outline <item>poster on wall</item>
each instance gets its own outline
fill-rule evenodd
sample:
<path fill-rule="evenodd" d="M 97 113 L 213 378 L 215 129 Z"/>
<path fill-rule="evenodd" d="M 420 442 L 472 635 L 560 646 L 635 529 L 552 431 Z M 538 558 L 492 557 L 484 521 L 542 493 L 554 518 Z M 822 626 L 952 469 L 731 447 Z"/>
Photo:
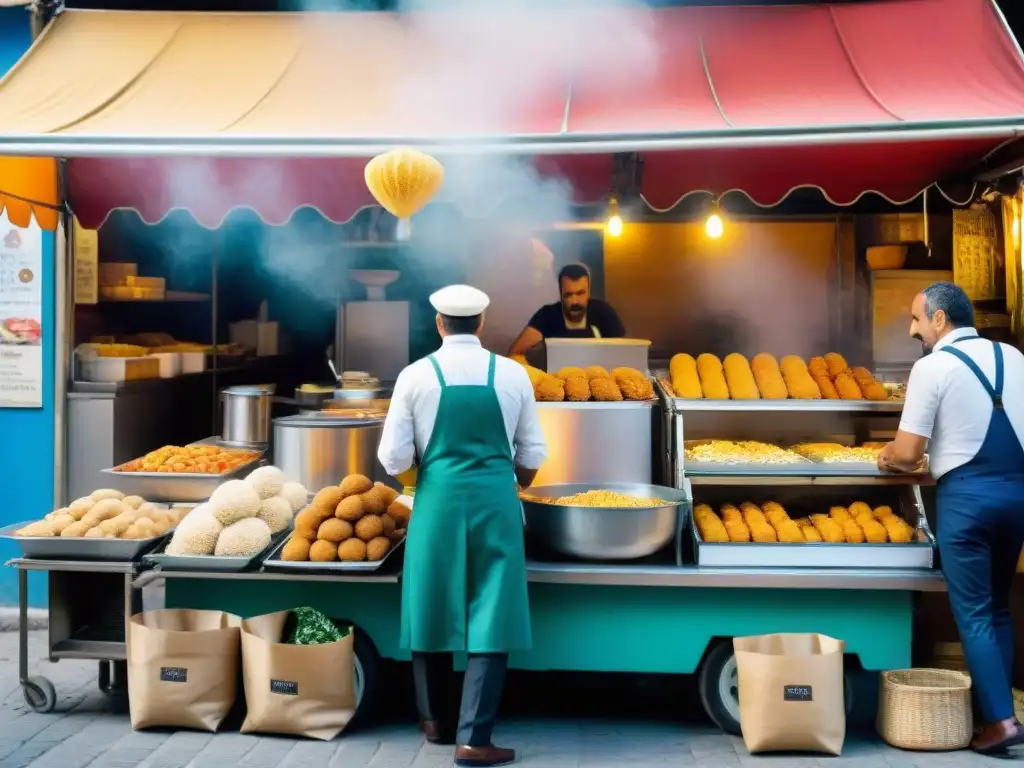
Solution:
<path fill-rule="evenodd" d="M 42 338 L 42 231 L 34 221 L 28 228 L 19 228 L 9 222 L 5 213 L 0 218 L 0 407 L 42 408 L 43 372 Z"/>

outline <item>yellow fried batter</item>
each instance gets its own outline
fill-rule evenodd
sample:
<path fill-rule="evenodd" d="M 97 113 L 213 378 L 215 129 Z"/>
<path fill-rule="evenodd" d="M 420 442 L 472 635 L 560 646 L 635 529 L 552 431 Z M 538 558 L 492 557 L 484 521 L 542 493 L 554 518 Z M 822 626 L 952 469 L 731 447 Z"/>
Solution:
<path fill-rule="evenodd" d="M 527 373 L 533 387 L 536 389 L 539 383 L 543 381 L 548 375 L 547 373 L 535 367 L 529 365 L 525 365 Z"/>
<path fill-rule="evenodd" d="M 851 518 L 846 518 L 841 524 L 842 529 L 847 543 L 853 544 L 862 543 L 866 540 L 864 532 L 857 522 Z"/>
<path fill-rule="evenodd" d="M 583 368 L 572 366 L 562 367 L 555 375 L 555 377 L 564 381 L 570 378 L 579 377 L 586 378 L 586 374 Z"/>
<path fill-rule="evenodd" d="M 825 357 L 817 356 L 811 358 L 808 363 L 808 371 L 814 378 L 823 377 L 829 377 L 828 366 L 824 358 Z"/>
<path fill-rule="evenodd" d="M 677 354 L 670 360 L 670 378 L 675 397 L 687 399 L 702 399 L 703 395 L 695 359 L 687 354 Z"/>
<path fill-rule="evenodd" d="M 754 542 L 765 543 L 773 543 L 779 541 L 774 528 L 769 524 L 762 511 L 755 505 L 751 503 L 745 503 L 741 506 L 744 519 L 749 529 Z"/>
<path fill-rule="evenodd" d="M 820 391 L 823 398 L 831 400 L 839 399 L 839 395 L 831 380 L 826 376 L 813 376 L 814 380 Z"/>
<path fill-rule="evenodd" d="M 888 542 L 888 536 L 885 528 L 882 524 L 875 520 L 870 512 L 864 512 L 855 517 L 856 523 L 861 527 L 867 542 L 876 544 Z"/>
<path fill-rule="evenodd" d="M 790 519 L 786 518 L 778 523 L 775 527 L 779 542 L 786 543 L 804 543 L 806 539 L 800 527 Z"/>
<path fill-rule="evenodd" d="M 863 501 L 856 501 L 849 505 L 848 510 L 849 514 L 857 520 L 862 514 L 866 513 L 871 514 L 871 507 Z"/>
<path fill-rule="evenodd" d="M 886 505 L 882 505 L 874 509 L 872 513 L 874 517 L 880 521 L 889 516 L 893 515 L 893 511 L 891 507 Z"/>
<path fill-rule="evenodd" d="M 600 366 L 589 366 L 585 369 L 586 377 L 590 380 L 597 378 L 610 378 L 610 375 L 606 369 Z"/>
<path fill-rule="evenodd" d="M 812 523 L 825 542 L 830 543 L 843 543 L 847 540 L 839 524 L 828 516 L 823 514 L 813 514 L 811 518 Z"/>
<path fill-rule="evenodd" d="M 806 517 L 801 517 L 803 518 L 798 518 L 794 520 L 801 528 L 807 527 L 813 527 L 813 525 L 810 520 L 810 519 Z"/>
<path fill-rule="evenodd" d="M 798 355 L 790 355 L 783 358 L 780 363 L 780 368 L 790 397 L 794 399 L 822 399 L 821 391 L 808 371 L 805 362 Z"/>
<path fill-rule="evenodd" d="M 824 360 L 828 368 L 828 374 L 830 378 L 834 379 L 841 374 L 849 371 L 849 367 L 844 357 L 840 353 L 830 352 L 824 356 Z"/>
<path fill-rule="evenodd" d="M 638 371 L 628 368 L 616 368 L 612 373 L 612 377 L 618 386 L 623 397 L 627 400 L 650 400 L 654 395 L 653 386 L 649 379 Z"/>
<path fill-rule="evenodd" d="M 585 402 L 589 400 L 591 395 L 589 380 L 584 376 L 574 376 L 565 379 L 565 395 L 567 400 L 574 402 Z"/>
<path fill-rule="evenodd" d="M 615 381 L 610 378 L 596 378 L 589 381 L 591 393 L 594 400 L 607 402 L 620 401 L 623 399 L 622 393 Z"/>
<path fill-rule="evenodd" d="M 723 364 L 723 370 L 731 399 L 738 400 L 751 400 L 760 399 L 760 394 L 757 388 L 750 365 L 745 357 L 737 353 L 733 353 L 725 357 Z"/>
<path fill-rule="evenodd" d="M 729 536 L 729 540 L 734 543 L 742 543 L 749 542 L 751 538 L 750 532 L 739 509 L 730 504 L 724 504 L 721 509 L 721 516 L 727 532 Z"/>
<path fill-rule="evenodd" d="M 834 378 L 835 388 L 841 400 L 863 400 L 863 395 L 859 387 L 850 374 L 846 373 L 841 373 Z"/>
<path fill-rule="evenodd" d="M 714 355 L 705 353 L 698 356 L 696 363 L 702 391 L 705 398 L 715 400 L 729 400 L 729 391 L 721 361 Z"/>
<path fill-rule="evenodd" d="M 760 353 L 751 360 L 751 368 L 753 376 L 761 397 L 769 400 L 788 399 L 788 392 L 777 361 L 774 356 L 766 353 Z"/>
<path fill-rule="evenodd" d="M 830 508 L 829 515 L 832 519 L 841 524 L 847 520 L 852 519 L 850 513 L 845 507 L 839 506 L 834 506 Z"/>
<path fill-rule="evenodd" d="M 543 379 L 534 386 L 535 397 L 538 402 L 562 402 L 565 398 L 565 387 L 564 382 L 553 376 L 545 374 Z"/>
<path fill-rule="evenodd" d="M 820 543 L 823 541 L 821 533 L 812 525 L 802 526 L 800 529 L 807 543 Z"/>
<path fill-rule="evenodd" d="M 707 504 L 698 504 L 694 509 L 694 521 L 703 540 L 710 543 L 729 543 L 729 537 L 723 523 Z"/>
<path fill-rule="evenodd" d="M 872 380 L 861 386 L 862 393 L 867 400 L 872 401 L 887 401 L 889 397 L 888 391 L 881 384 L 876 381 Z"/>
<path fill-rule="evenodd" d="M 901 518 L 894 514 L 891 514 L 881 519 L 880 522 L 886 530 L 890 541 L 894 543 L 911 543 L 914 539 L 914 529 Z"/>
<path fill-rule="evenodd" d="M 776 502 L 770 501 L 765 503 L 761 507 L 762 511 L 770 523 L 777 528 L 780 523 L 790 518 L 784 507 Z"/>

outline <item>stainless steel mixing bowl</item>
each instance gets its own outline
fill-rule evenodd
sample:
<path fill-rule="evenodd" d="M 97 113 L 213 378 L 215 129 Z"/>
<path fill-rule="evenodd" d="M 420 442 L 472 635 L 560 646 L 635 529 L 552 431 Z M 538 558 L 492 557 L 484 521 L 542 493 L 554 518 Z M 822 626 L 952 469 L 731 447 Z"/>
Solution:
<path fill-rule="evenodd" d="M 572 557 L 593 560 L 628 560 L 646 557 L 665 547 L 672 539 L 678 529 L 681 506 L 686 500 L 684 491 L 668 487 L 640 484 L 610 483 L 606 484 L 590 483 L 537 487 L 526 490 L 529 495 L 552 498 L 564 497 L 593 490 L 605 490 L 632 496 L 662 499 L 669 503 L 657 507 L 641 508 L 564 506 L 522 499 L 527 531 L 553 550 Z"/>

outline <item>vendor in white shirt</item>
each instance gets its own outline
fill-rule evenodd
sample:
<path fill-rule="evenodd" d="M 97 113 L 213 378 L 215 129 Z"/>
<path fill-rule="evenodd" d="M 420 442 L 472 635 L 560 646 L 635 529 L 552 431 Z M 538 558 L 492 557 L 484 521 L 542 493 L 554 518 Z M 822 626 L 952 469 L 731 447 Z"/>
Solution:
<path fill-rule="evenodd" d="M 952 283 L 936 283 L 914 298 L 910 334 L 921 341 L 926 355 L 914 365 L 908 383 L 905 404 L 897 436 L 879 455 L 879 468 L 888 471 L 912 471 L 919 466 L 927 448 L 932 475 L 937 479 L 937 533 L 943 568 L 981 723 L 971 747 L 984 753 L 999 753 L 1024 744 L 1024 728 L 1015 717 L 1012 696 L 1014 641 L 1009 597 L 1024 538 L 1024 356 L 1014 347 L 982 339 L 975 329 L 972 304 L 962 289 Z"/>
<path fill-rule="evenodd" d="M 531 641 L 521 506 L 516 485 L 530 486 L 547 454 L 531 383 L 523 366 L 483 349 L 479 341 L 489 300 L 485 293 L 468 286 L 450 286 L 430 296 L 443 346 L 435 353 L 405 368 L 397 379 L 377 456 L 388 474 L 398 475 L 417 465 L 415 508 L 408 530 L 402 585 L 402 646 L 411 650 L 421 724 L 428 741 L 456 745 L 455 766 L 491 766 L 512 763 L 515 752 L 493 746 L 491 741 L 510 651 L 529 649 Z M 452 652 L 468 653 L 459 724 L 445 710 L 445 684 L 452 674 Z"/>

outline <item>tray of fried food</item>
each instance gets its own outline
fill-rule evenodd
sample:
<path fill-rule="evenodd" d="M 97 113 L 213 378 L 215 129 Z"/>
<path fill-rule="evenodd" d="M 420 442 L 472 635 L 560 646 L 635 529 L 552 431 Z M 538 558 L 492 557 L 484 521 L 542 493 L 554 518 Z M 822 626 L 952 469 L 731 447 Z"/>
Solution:
<path fill-rule="evenodd" d="M 164 446 L 136 459 L 114 467 L 111 471 L 120 473 L 210 475 L 219 476 L 231 473 L 260 458 L 261 452 L 253 450 L 228 448 L 208 443 L 200 443 L 183 446 Z"/>
<path fill-rule="evenodd" d="M 616 368 L 610 371 L 600 366 L 578 367 L 566 367 L 553 374 L 541 370 L 526 363 L 524 358 L 518 357 L 513 358 L 525 368 L 533 386 L 535 398 L 538 402 L 553 403 L 567 402 L 574 403 L 638 401 L 652 401 L 655 397 L 653 382 L 643 372 L 630 368 Z"/>
<path fill-rule="evenodd" d="M 708 440 L 696 440 L 684 442 L 684 461 L 700 472 L 713 472 L 736 473 L 752 466 L 762 469 L 768 467 L 775 469 L 789 468 L 795 470 L 812 466 L 811 460 L 773 444 L 755 441 Z"/>

